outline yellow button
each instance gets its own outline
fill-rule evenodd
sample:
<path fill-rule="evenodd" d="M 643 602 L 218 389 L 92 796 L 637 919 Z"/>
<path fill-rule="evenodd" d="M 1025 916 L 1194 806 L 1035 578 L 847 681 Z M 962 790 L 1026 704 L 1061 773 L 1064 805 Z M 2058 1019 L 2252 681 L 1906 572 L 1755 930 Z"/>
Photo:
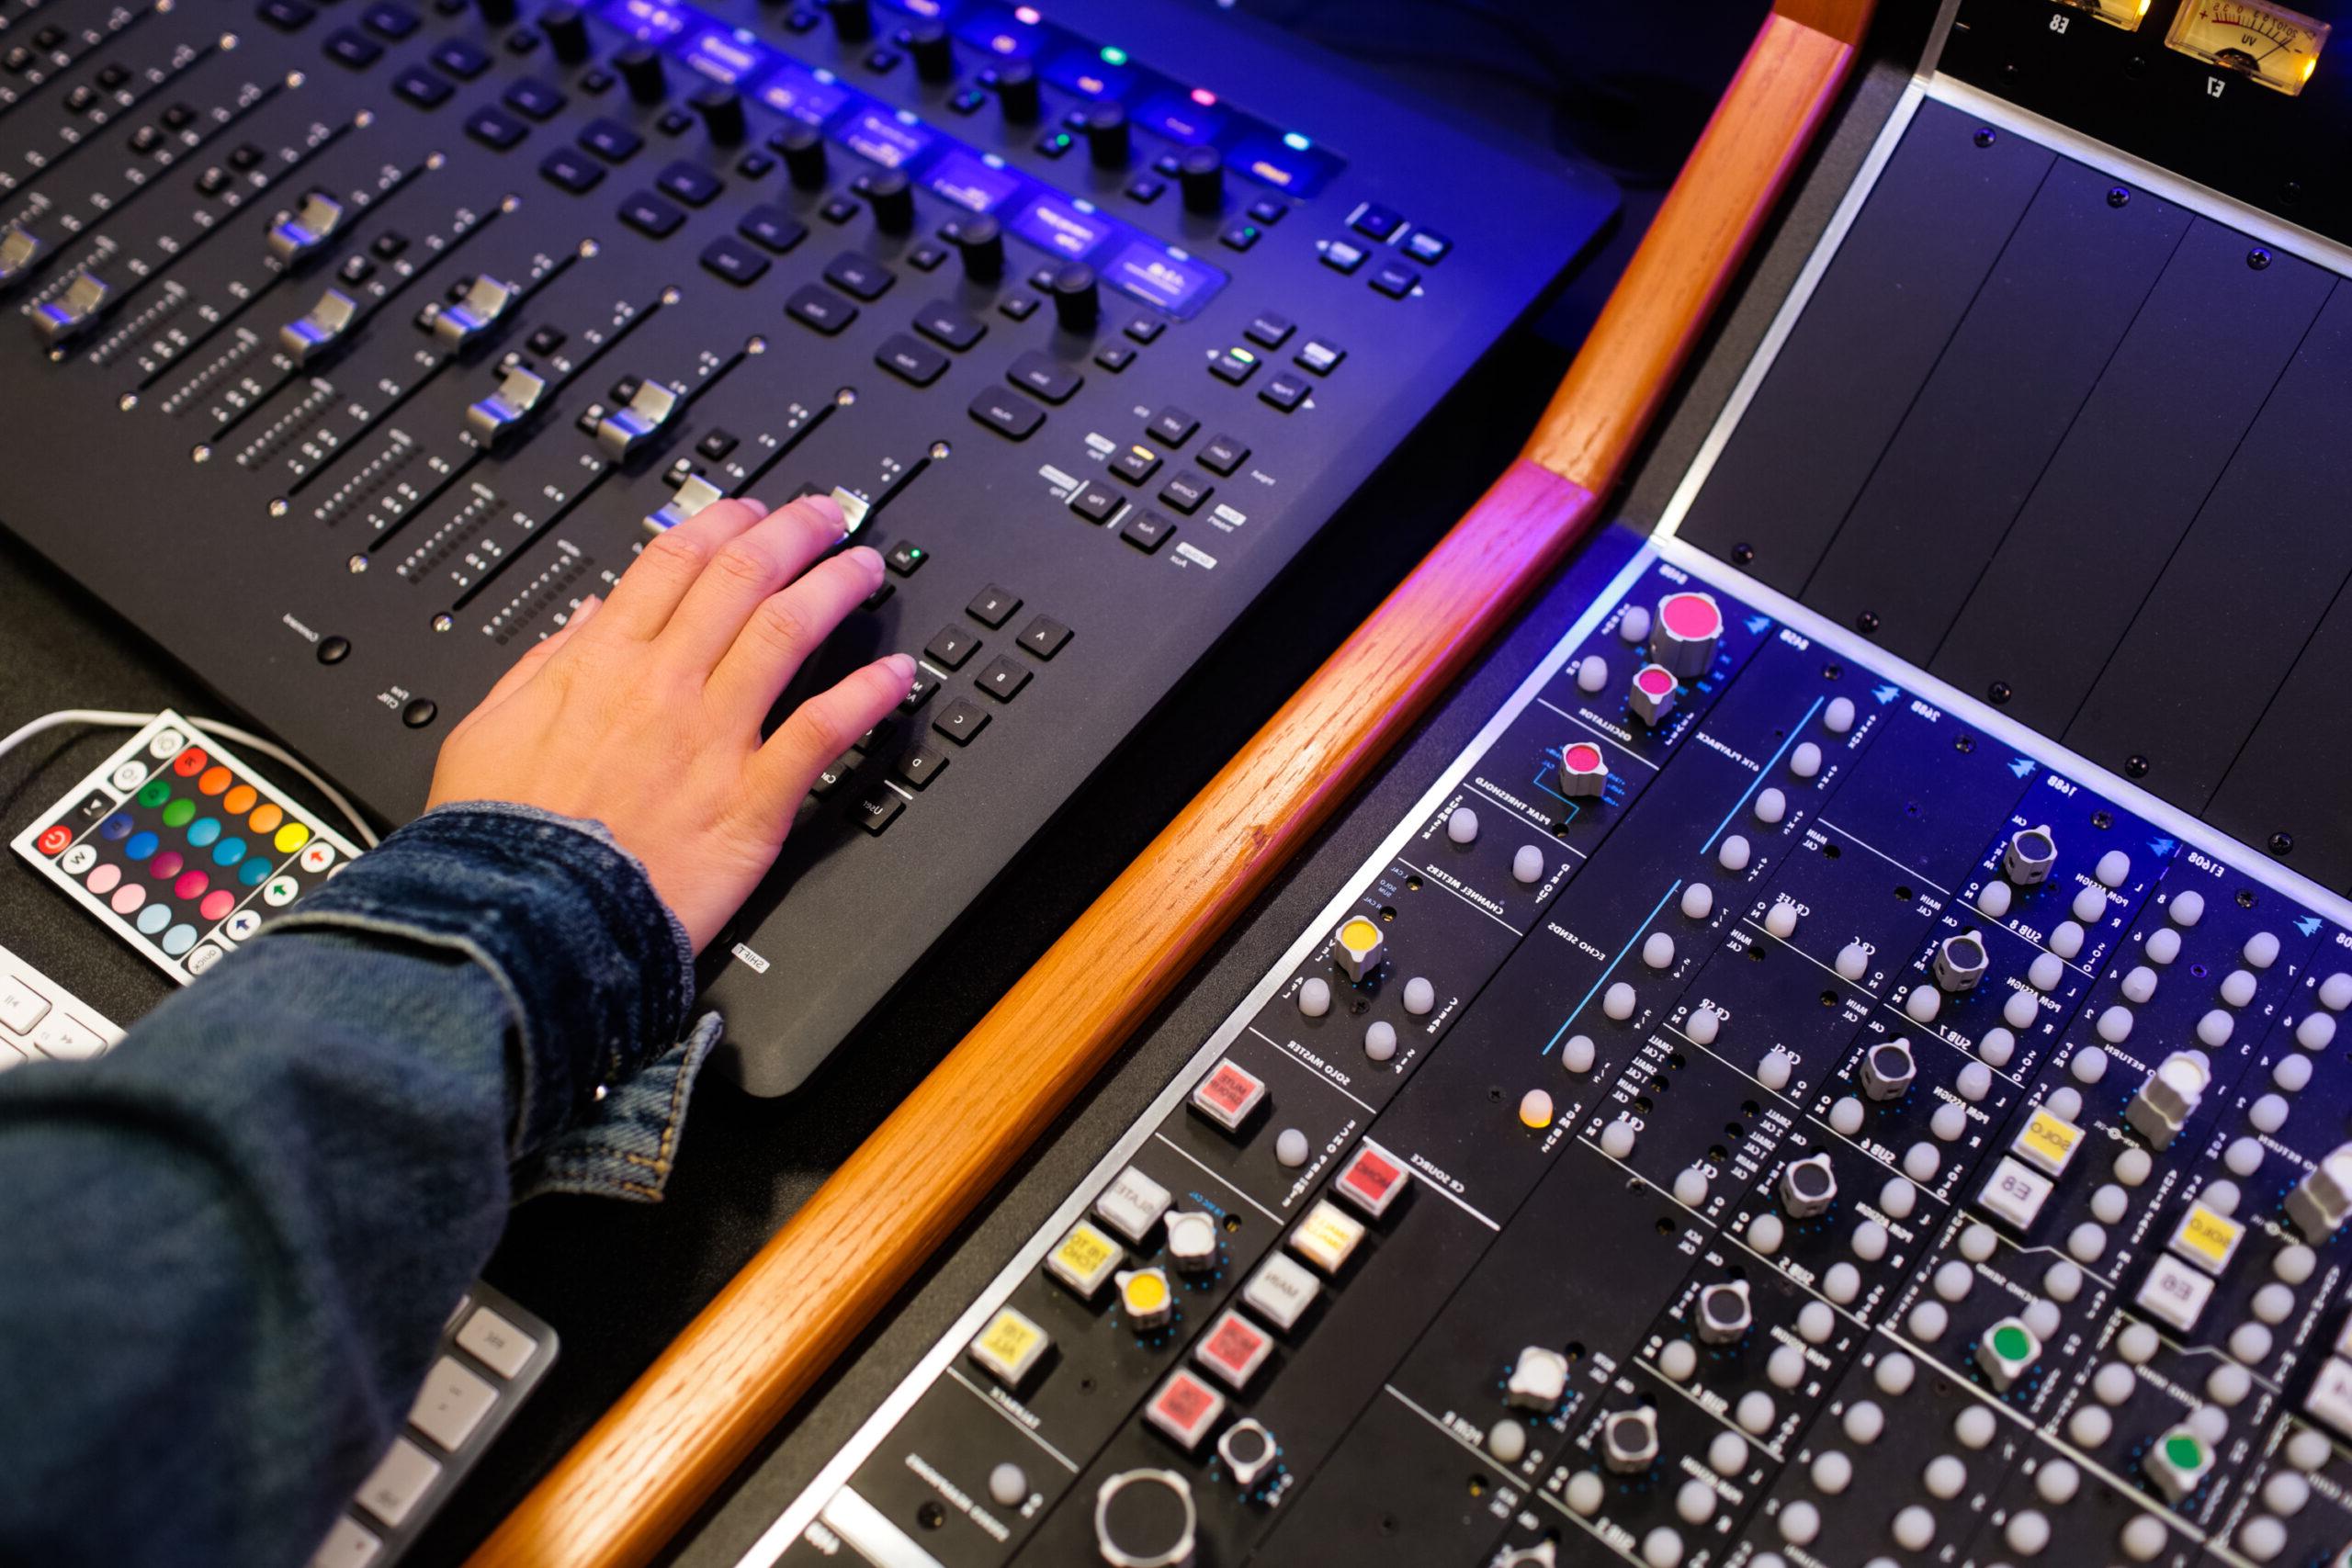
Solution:
<path fill-rule="evenodd" d="M 1122 1257 L 1121 1248 L 1092 1224 L 1080 1221 L 1048 1258 L 1048 1269 L 1084 1298 L 1092 1299 Z"/>
<path fill-rule="evenodd" d="M 2045 1109 L 2036 1111 L 2014 1143 L 2014 1152 L 2054 1177 L 2064 1173 L 2083 1135 L 2080 1128 Z"/>
<path fill-rule="evenodd" d="M 1001 1309 L 971 1345 L 969 1352 L 975 1361 L 1008 1385 L 1017 1385 L 1043 1355 L 1049 1339 L 1044 1331 L 1023 1315 L 1010 1308 Z"/>
<path fill-rule="evenodd" d="M 273 841 L 278 852 L 290 853 L 300 849 L 310 839 L 310 831 L 306 826 L 299 822 L 288 822 L 278 829 Z"/>
<path fill-rule="evenodd" d="M 1364 1235 L 1364 1226 L 1326 1201 L 1319 1201 L 1291 1232 L 1289 1246 L 1328 1275 L 1337 1275 Z"/>
<path fill-rule="evenodd" d="M 2219 1273 L 2231 1258 L 2244 1231 L 2236 1222 L 2217 1214 L 2201 1203 L 2193 1204 L 2181 1221 L 2171 1243 L 2172 1249 L 2209 1273 Z"/>
<path fill-rule="evenodd" d="M 1123 1303 L 1131 1313 L 1143 1314 L 1156 1312 L 1164 1307 L 1170 1299 L 1166 1281 L 1157 1271 L 1146 1269 L 1131 1273 L 1122 1284 Z"/>

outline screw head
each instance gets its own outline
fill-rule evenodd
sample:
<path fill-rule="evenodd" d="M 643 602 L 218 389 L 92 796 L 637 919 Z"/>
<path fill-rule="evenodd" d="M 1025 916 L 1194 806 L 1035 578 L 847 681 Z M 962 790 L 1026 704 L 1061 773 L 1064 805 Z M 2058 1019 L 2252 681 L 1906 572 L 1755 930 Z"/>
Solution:
<path fill-rule="evenodd" d="M 2128 776 L 2133 779 L 2143 778 L 2149 771 L 2151 763 L 2145 755 L 2134 754 L 2126 759 L 2125 771 Z"/>
<path fill-rule="evenodd" d="M 1745 566 L 1753 560 L 1755 552 L 1752 545 L 1744 542 L 1736 544 L 1731 550 L 1731 558 L 1735 564 Z"/>
<path fill-rule="evenodd" d="M 2004 705 L 2011 700 L 2014 692 L 2008 682 L 1996 680 L 1991 683 L 1988 689 L 1989 700 L 1996 705 Z"/>
<path fill-rule="evenodd" d="M 2291 852 L 2294 841 L 2291 834 L 2283 830 L 2273 832 L 2267 842 L 2268 851 L 2275 856 L 2283 857 Z"/>
<path fill-rule="evenodd" d="M 1987 148 L 1993 145 L 1997 139 L 1997 132 L 1990 127 L 1980 127 L 1973 135 L 1973 145 L 1979 148 Z"/>
<path fill-rule="evenodd" d="M 2272 263 L 2272 254 L 2266 248 L 2257 246 L 2249 251 L 2246 260 L 2249 268 L 2258 271 L 2267 269 Z"/>
<path fill-rule="evenodd" d="M 2110 188 L 2107 194 L 2107 203 L 2110 208 L 2120 209 L 2128 205 L 2131 198 L 2129 188 L 2118 186 Z"/>
<path fill-rule="evenodd" d="M 1855 623 L 1859 630 L 1867 635 L 1875 634 L 1881 624 L 1879 615 L 1873 611 L 1865 610 L 1857 615 Z"/>

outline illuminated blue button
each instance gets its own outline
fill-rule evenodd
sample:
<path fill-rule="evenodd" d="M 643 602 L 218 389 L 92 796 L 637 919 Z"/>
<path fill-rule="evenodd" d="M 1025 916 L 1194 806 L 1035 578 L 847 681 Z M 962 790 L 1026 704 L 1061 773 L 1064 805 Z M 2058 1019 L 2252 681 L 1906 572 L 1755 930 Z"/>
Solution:
<path fill-rule="evenodd" d="M 136 917 L 136 929 L 145 935 L 153 936 L 163 931 L 164 927 L 171 923 L 172 912 L 168 905 L 158 902 L 146 905 Z"/>
<path fill-rule="evenodd" d="M 247 850 L 246 842 L 239 837 L 232 836 L 220 840 L 212 846 L 212 857 L 216 864 L 224 867 L 233 866 L 245 856 Z"/>
<path fill-rule="evenodd" d="M 266 880 L 270 873 L 270 864 L 266 858 L 256 857 L 245 861 L 238 873 L 238 881 L 248 886 L 255 886 Z"/>
<path fill-rule="evenodd" d="M 170 926 L 161 939 L 160 944 L 168 955 L 177 957 L 193 946 L 198 933 L 193 926 L 183 923 Z M 160 907 L 153 907 L 150 912 L 161 912 Z"/>
<path fill-rule="evenodd" d="M 132 820 L 129 814 L 122 812 L 116 812 L 106 818 L 100 825 L 98 830 L 100 836 L 110 841 L 119 841 L 126 838 L 131 830 Z"/>
<path fill-rule="evenodd" d="M 220 837 L 221 824 L 218 818 L 207 817 L 198 819 L 190 824 L 187 831 L 187 840 L 192 847 L 202 848 L 212 844 Z"/>
<path fill-rule="evenodd" d="M 130 836 L 123 846 L 123 854 L 131 861 L 143 861 L 154 853 L 159 844 L 158 836 L 153 831 L 142 830 Z"/>

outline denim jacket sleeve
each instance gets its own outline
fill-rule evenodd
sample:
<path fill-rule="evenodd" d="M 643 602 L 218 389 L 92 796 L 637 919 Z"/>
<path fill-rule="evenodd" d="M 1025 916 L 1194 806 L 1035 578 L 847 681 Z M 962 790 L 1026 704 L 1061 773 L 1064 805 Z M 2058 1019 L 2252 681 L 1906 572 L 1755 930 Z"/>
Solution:
<path fill-rule="evenodd" d="M 709 1017 L 678 1043 L 694 1001 L 690 943 L 639 865 L 599 827 L 520 807 L 478 804 L 439 808 L 394 834 L 133 1028 L 107 1057 L 19 1069 L 0 1077 L 0 1189 L 12 1196 L 0 1229 L 0 1426 L 11 1461 L 0 1469 L 0 1562 L 301 1564 L 405 1416 L 447 1312 L 492 1251 L 513 1198 L 552 1190 L 657 1198 L 674 1158 L 688 1091 L 718 1029 Z"/>

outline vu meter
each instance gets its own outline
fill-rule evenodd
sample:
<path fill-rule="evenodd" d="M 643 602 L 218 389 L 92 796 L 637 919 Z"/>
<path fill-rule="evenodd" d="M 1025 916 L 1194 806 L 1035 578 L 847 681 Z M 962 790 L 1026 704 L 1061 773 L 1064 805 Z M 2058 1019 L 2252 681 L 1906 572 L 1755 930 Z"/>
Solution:
<path fill-rule="evenodd" d="M 2150 7 L 2151 0 L 2058 0 L 2059 4 L 2070 9 L 2086 12 L 2102 21 L 2128 31 L 2136 31 Z"/>
<path fill-rule="evenodd" d="M 2330 30 L 2328 25 L 2283 7 L 2246 3 L 2243 0 L 2185 0 L 2166 36 L 2167 47 L 2249 78 L 2289 96 L 2299 95 L 2313 71 Z"/>

